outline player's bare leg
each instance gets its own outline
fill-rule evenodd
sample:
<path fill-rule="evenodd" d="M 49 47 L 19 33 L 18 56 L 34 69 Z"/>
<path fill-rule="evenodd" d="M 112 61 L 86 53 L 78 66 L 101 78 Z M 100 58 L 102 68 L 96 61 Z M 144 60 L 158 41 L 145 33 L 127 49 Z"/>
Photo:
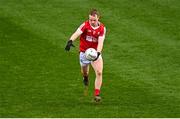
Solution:
<path fill-rule="evenodd" d="M 89 65 L 84 65 L 86 66 L 81 66 L 81 72 L 83 76 L 83 82 L 85 86 L 84 95 L 86 96 L 88 93 L 89 79 L 88 77 L 89 73 Z"/>
<path fill-rule="evenodd" d="M 101 56 L 100 58 L 99 58 L 95 61 L 91 63 L 96 75 L 95 84 L 95 92 L 94 90 L 95 101 L 98 102 L 101 100 L 100 93 L 100 91 L 102 83 L 102 79 L 103 65 L 103 60 Z"/>

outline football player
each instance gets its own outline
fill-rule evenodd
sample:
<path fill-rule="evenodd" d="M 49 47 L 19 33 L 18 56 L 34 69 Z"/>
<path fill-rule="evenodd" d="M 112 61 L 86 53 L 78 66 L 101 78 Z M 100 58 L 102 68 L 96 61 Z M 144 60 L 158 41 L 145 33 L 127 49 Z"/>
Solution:
<path fill-rule="evenodd" d="M 89 73 L 89 65 L 91 64 L 95 72 L 96 76 L 95 83 L 94 95 L 94 99 L 97 103 L 98 102 L 101 100 L 100 94 L 100 90 L 102 85 L 103 65 L 103 60 L 101 52 L 102 54 L 103 45 L 105 37 L 106 29 L 104 25 L 99 21 L 100 16 L 99 11 L 95 10 L 97 9 L 92 9 L 89 14 L 89 19 L 80 25 L 77 29 L 71 36 L 66 45 L 65 50 L 67 51 L 71 50 L 69 49 L 74 46 L 73 43 L 80 35 L 80 43 L 79 48 L 80 52 L 79 56 L 80 60 L 81 70 L 83 76 L 83 80 L 85 87 L 88 87 L 89 83 L 89 77 L 88 79 Z M 96 59 L 94 61 L 90 61 L 85 58 L 85 52 L 87 48 L 92 48 L 96 49 L 98 54 Z"/>

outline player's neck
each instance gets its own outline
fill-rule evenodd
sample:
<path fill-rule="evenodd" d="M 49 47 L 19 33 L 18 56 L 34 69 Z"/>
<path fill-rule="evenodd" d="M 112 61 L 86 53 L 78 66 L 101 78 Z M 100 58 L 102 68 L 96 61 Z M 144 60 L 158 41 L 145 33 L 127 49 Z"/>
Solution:
<path fill-rule="evenodd" d="M 99 28 L 100 24 L 100 22 L 98 22 L 97 25 L 94 26 L 90 24 L 90 26 L 94 29 L 95 29 Z"/>

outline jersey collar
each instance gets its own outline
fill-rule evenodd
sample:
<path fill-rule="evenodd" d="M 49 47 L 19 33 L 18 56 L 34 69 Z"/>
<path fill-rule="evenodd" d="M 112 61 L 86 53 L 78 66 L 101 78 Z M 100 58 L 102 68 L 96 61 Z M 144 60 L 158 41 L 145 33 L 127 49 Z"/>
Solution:
<path fill-rule="evenodd" d="M 96 27 L 94 27 L 89 23 L 92 29 L 96 30 L 97 29 L 100 27 L 100 22 L 98 22 L 98 26 Z"/>

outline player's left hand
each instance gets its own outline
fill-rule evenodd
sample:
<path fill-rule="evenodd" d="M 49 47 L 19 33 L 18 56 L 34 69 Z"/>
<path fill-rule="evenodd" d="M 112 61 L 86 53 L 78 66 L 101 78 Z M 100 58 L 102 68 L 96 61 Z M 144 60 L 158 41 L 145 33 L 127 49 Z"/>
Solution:
<path fill-rule="evenodd" d="M 99 57 L 101 53 L 99 52 L 97 52 L 97 56 L 96 59 L 92 60 L 95 61 L 99 58 Z"/>

